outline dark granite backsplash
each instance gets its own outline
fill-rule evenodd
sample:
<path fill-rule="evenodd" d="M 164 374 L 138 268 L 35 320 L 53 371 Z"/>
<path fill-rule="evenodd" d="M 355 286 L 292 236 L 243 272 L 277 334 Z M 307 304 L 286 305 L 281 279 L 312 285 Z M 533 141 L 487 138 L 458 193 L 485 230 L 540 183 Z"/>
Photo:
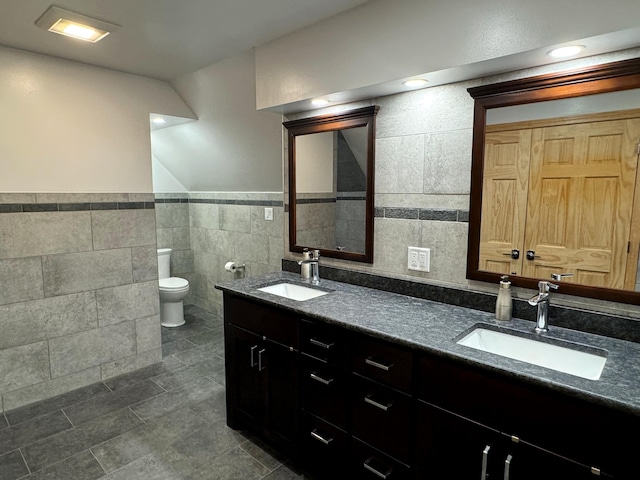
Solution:
<path fill-rule="evenodd" d="M 487 312 L 495 311 L 496 295 L 410 281 L 332 267 L 320 264 L 320 278 L 371 288 L 452 305 L 465 307 Z M 620 316 L 551 304 L 549 316 L 549 324 L 557 326 L 629 341 L 640 343 L 640 319 Z M 513 316 L 525 320 L 535 321 L 536 309 L 523 300 L 513 298 Z M 299 274 L 300 268 L 295 260 L 282 259 L 282 270 Z"/>

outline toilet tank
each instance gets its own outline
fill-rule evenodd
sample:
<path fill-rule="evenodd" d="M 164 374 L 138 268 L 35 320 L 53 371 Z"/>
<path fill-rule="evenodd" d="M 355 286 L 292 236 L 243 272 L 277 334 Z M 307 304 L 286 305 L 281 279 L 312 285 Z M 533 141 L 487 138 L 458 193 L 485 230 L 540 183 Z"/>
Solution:
<path fill-rule="evenodd" d="M 158 262 L 158 278 L 161 279 L 170 277 L 170 257 L 172 250 L 171 248 L 157 248 Z"/>

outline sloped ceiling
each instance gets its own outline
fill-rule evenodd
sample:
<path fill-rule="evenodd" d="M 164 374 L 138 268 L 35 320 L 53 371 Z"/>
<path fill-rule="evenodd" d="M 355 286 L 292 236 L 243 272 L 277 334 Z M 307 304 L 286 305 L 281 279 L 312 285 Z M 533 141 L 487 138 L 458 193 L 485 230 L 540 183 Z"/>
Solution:
<path fill-rule="evenodd" d="M 368 0 L 132 0 L 55 0 L 55 6 L 118 25 L 122 28 L 94 45 L 50 33 L 36 27 L 35 22 L 52 4 L 52 0 L 1 0 L 0 5 L 0 45 L 11 47 L 163 80 L 169 80 L 212 64 L 266 42 L 362 4 Z"/>

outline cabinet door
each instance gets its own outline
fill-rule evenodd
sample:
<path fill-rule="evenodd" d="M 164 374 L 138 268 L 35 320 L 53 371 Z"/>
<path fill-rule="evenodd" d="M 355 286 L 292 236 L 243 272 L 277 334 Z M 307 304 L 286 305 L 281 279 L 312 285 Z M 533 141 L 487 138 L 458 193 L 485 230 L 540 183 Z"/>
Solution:
<path fill-rule="evenodd" d="M 418 410 L 417 457 L 419 461 L 417 468 L 418 478 L 453 479 L 460 480 L 473 479 L 535 480 L 546 479 L 571 480 L 595 480 L 596 476 L 587 467 L 525 443 L 519 442 L 489 427 L 419 401 Z"/>
<path fill-rule="evenodd" d="M 227 411 L 227 423 L 232 428 L 238 428 L 240 423 L 247 428 L 260 432 L 263 427 L 263 413 L 265 409 L 263 394 L 265 378 L 263 374 L 266 364 L 265 350 L 262 344 L 261 337 L 243 329 L 225 324 L 226 379 Z"/>
<path fill-rule="evenodd" d="M 264 344 L 263 358 L 265 362 L 263 366 L 266 379 L 264 395 L 266 418 L 265 432 L 268 438 L 282 447 L 289 454 L 296 454 L 296 437 L 298 429 L 298 401 L 299 397 L 298 386 L 298 361 L 297 352 L 291 348 L 267 340 Z"/>
<path fill-rule="evenodd" d="M 490 213 L 482 218 L 480 232 L 479 269 L 506 274 L 522 274 L 522 264 L 524 256 L 522 250 L 524 244 L 527 194 L 528 190 L 530 153 L 531 147 L 531 129 L 525 129 L 516 131 L 496 132 L 487 132 L 485 138 L 485 148 L 482 205 L 482 211 Z M 510 254 L 515 249 L 520 250 L 521 255 L 515 260 Z"/>
<path fill-rule="evenodd" d="M 418 400 L 417 413 L 416 453 L 418 478 L 468 480 L 503 479 L 504 462 L 508 459 L 508 453 L 504 448 L 504 441 L 499 432 L 427 404 Z"/>

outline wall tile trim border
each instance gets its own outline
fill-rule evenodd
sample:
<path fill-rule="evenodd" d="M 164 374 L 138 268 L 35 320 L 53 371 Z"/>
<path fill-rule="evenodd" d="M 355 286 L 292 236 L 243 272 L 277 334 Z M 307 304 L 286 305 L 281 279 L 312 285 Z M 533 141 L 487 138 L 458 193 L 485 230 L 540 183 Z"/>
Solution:
<path fill-rule="evenodd" d="M 439 221 L 462 222 L 468 223 L 469 219 L 469 212 L 465 210 L 422 209 L 420 208 L 393 207 L 375 207 L 374 212 L 374 216 L 378 218 L 386 218 L 403 219 L 420 220 Z"/>
<path fill-rule="evenodd" d="M 189 199 L 185 198 L 157 198 L 154 203 L 188 203 L 209 204 L 232 205 L 264 206 L 283 207 L 283 201 L 273 200 L 257 200 L 235 199 L 211 199 L 193 198 Z"/>
<path fill-rule="evenodd" d="M 89 202 L 87 203 L 52 203 L 0 204 L 0 213 L 24 213 L 47 212 L 61 212 L 80 211 L 103 210 L 147 209 L 155 209 L 155 202 Z"/>

